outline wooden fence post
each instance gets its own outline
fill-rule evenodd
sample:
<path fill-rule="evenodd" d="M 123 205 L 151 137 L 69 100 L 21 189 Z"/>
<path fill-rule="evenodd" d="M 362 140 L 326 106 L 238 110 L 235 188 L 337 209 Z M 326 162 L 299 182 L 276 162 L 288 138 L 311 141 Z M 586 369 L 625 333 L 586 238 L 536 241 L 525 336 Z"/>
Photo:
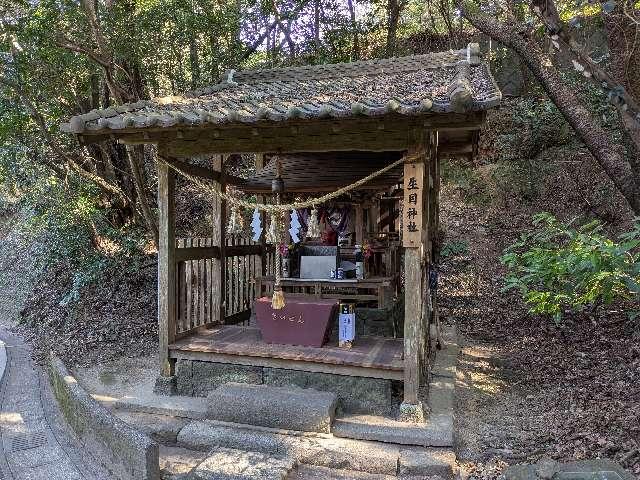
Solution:
<path fill-rule="evenodd" d="M 223 324 L 225 315 L 225 300 L 226 296 L 225 287 L 226 264 L 225 247 L 226 243 L 225 234 L 226 205 L 223 199 L 214 196 L 213 200 L 213 205 L 212 222 L 213 226 L 212 237 L 212 245 L 220 247 L 220 255 L 219 259 L 213 259 L 212 278 L 211 289 L 209 293 L 212 297 L 212 316 L 214 323 Z M 213 155 L 212 166 L 214 171 L 223 172 L 224 163 L 224 159 L 223 155 Z M 224 180 L 221 174 L 220 181 L 216 187 L 218 191 L 224 191 Z"/>
<path fill-rule="evenodd" d="M 174 362 L 170 359 L 168 346 L 174 342 L 176 333 L 176 273 L 175 250 L 176 246 L 175 229 L 175 178 L 173 170 L 165 164 L 158 162 L 158 191 L 159 225 L 158 266 L 158 295 L 159 353 L 161 376 L 172 376 L 174 372 Z"/>

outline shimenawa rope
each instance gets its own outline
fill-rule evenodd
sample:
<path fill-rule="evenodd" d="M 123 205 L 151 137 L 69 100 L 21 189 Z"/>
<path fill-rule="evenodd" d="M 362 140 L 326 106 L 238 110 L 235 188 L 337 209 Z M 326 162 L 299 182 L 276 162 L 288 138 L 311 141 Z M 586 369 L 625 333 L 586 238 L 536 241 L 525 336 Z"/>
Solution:
<path fill-rule="evenodd" d="M 277 222 L 282 213 L 304 208 L 312 207 L 339 197 L 361 186 L 401 164 L 417 160 L 417 156 L 404 157 L 377 171 L 351 184 L 323 196 L 288 204 L 279 204 L 280 194 L 277 194 L 278 200 L 277 204 L 265 204 L 247 201 L 226 193 L 219 189 L 183 171 L 173 164 L 168 162 L 161 156 L 157 156 L 158 162 L 172 169 L 209 193 L 227 202 L 232 206 L 263 211 L 272 214 L 271 222 Z M 276 247 L 275 263 L 276 277 L 272 299 L 272 308 L 278 310 L 284 308 L 285 304 L 284 294 L 280 285 L 281 277 L 280 271 L 282 262 L 281 255 L 278 247 Z M 277 225 L 278 237 L 277 242 L 281 241 L 281 233 Z"/>
<path fill-rule="evenodd" d="M 339 197 L 363 185 L 403 163 L 412 161 L 418 158 L 418 156 L 404 157 L 377 171 L 351 184 L 341 188 L 335 191 L 322 196 L 288 204 L 266 204 L 247 201 L 221 191 L 198 178 L 191 175 L 185 172 L 173 164 L 158 156 L 158 162 L 169 167 L 201 188 L 219 198 L 225 200 L 232 206 L 237 206 L 252 210 L 255 209 L 269 213 L 282 212 L 311 207 L 324 203 Z"/>

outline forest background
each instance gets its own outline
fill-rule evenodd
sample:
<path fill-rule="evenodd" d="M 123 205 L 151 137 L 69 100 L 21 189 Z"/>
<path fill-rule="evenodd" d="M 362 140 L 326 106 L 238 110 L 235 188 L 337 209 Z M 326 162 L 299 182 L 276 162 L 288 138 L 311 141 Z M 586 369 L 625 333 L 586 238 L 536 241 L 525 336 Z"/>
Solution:
<path fill-rule="evenodd" d="M 576 309 L 562 303 L 562 322 L 549 311 L 532 312 L 517 275 L 511 285 L 521 294 L 504 292 L 507 269 L 497 260 L 524 232 L 544 232 L 545 224 L 532 225 L 532 215 L 547 211 L 573 228 L 596 219 L 580 247 L 606 250 L 624 232 L 632 243 L 638 236 L 633 217 L 640 214 L 640 5 L 630 0 L 585 1 L 579 0 L 281 0 L 0 0 L 0 317 L 15 320 L 41 353 L 53 348 L 70 363 L 87 364 L 153 352 L 157 346 L 156 305 L 156 178 L 153 146 L 127 148 L 111 140 L 82 148 L 73 136 L 60 133 L 59 124 L 76 114 L 140 99 L 176 94 L 216 83 L 227 70 L 313 64 L 425 53 L 465 47 L 469 41 L 478 41 L 505 96 L 502 108 L 489 114 L 477 159 L 443 159 L 441 295 L 444 318 L 455 322 L 468 344 L 460 371 L 471 380 L 459 398 L 460 459 L 469 460 L 480 476 L 494 476 L 507 463 L 549 455 L 560 458 L 611 457 L 640 475 L 640 359 L 636 285 L 626 282 L 610 304 L 597 297 Z M 191 184 L 179 182 L 178 237 L 210 236 L 210 199 Z M 637 242 L 622 255 L 636 255 L 624 265 L 625 280 L 639 277 Z M 232 155 L 228 164 L 240 175 L 251 171 L 251 158 Z"/>

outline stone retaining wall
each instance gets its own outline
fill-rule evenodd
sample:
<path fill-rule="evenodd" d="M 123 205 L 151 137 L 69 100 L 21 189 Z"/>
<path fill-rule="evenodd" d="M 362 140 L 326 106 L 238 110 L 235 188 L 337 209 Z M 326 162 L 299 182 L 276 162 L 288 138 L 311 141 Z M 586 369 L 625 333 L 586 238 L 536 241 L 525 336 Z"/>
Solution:
<path fill-rule="evenodd" d="M 56 399 L 66 421 L 76 434 L 89 452 L 96 456 L 113 475 L 122 480 L 159 480 L 159 446 L 148 437 L 114 416 L 87 393 L 70 374 L 60 359 L 52 355 L 48 367 L 49 379 Z"/>

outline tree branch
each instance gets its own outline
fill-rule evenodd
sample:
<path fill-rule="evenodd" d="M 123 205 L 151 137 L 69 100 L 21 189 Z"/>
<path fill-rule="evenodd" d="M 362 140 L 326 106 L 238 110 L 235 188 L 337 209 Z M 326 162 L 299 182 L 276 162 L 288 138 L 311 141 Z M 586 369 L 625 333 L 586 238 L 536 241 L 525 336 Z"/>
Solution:
<path fill-rule="evenodd" d="M 11 89 L 19 100 L 25 107 L 40 131 L 46 143 L 56 155 L 65 161 L 68 167 L 82 177 L 91 181 L 97 185 L 104 191 L 117 197 L 122 205 L 126 205 L 128 201 L 127 197 L 121 189 L 95 174 L 81 167 L 75 159 L 67 152 L 61 148 L 52 136 L 46 125 L 44 118 L 35 105 L 24 92 L 19 84 L 9 79 L 4 76 L 0 76 L 0 84 Z M 66 176 L 66 171 L 53 162 L 46 161 L 46 165 L 54 171 L 58 175 L 62 177 Z"/>
<path fill-rule="evenodd" d="M 635 213 L 640 213 L 640 180 L 635 176 L 631 165 L 625 157 L 624 147 L 611 141 L 610 135 L 604 131 L 578 98 L 572 89 L 565 84 L 552 64 L 551 59 L 534 39 L 528 28 L 518 23 L 506 24 L 483 12 L 468 0 L 456 0 L 462 13 L 476 28 L 515 51 L 537 79 L 550 98 L 573 128 L 619 191 L 625 198 Z"/>

